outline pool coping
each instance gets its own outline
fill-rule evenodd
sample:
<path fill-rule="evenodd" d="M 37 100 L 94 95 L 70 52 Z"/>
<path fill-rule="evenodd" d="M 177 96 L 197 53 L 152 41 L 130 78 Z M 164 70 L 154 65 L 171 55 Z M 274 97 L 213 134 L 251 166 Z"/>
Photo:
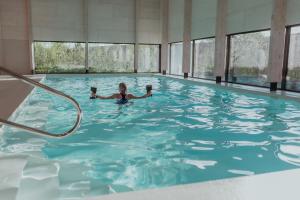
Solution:
<path fill-rule="evenodd" d="M 46 77 L 48 75 L 42 74 L 38 74 L 40 75 L 25 75 L 25 77 L 32 79 L 42 79 Z M 6 81 L 15 80 L 19 80 L 11 76 L 7 75 L 0 75 L 0 81 Z"/>
<path fill-rule="evenodd" d="M 299 183 L 300 185 L 300 169 L 293 170 L 289 170 L 249 176 L 218 180 L 192 184 L 173 186 L 165 188 L 161 188 L 130 192 L 112 194 L 95 197 L 83 198 L 86 200 L 271 200 L 281 200 L 285 199 L 292 200 L 298 200 L 300 196 Z"/>
<path fill-rule="evenodd" d="M 182 80 L 194 82 L 220 88 L 224 88 L 228 90 L 242 92 L 248 92 L 252 94 L 254 94 L 268 96 L 276 98 L 276 97 L 281 98 L 292 100 L 294 100 L 298 102 L 300 102 L 300 93 L 298 92 L 286 91 L 282 90 L 272 91 L 271 92 L 269 88 L 267 88 L 245 85 L 230 83 L 223 82 L 219 84 L 216 84 L 216 82 L 212 80 L 207 80 L 196 78 L 192 78 L 190 77 L 186 78 L 178 76 L 173 75 L 169 75 L 155 74 L 158 76 L 166 77 L 179 80 Z"/>
<path fill-rule="evenodd" d="M 35 90 L 36 88 L 35 86 L 23 99 L 19 105 L 15 108 L 14 109 L 13 113 L 8 117 L 8 120 L 12 119 L 15 116 L 19 109 L 21 109 L 28 98 Z M 46 75 L 25 75 L 25 77 L 32 79 L 36 81 L 41 82 L 45 79 Z M 3 81 L 15 81 L 19 79 L 12 77 L 8 75 L 1 75 L 0 78 L 0 82 Z M 1 129 L 1 124 L 0 127 Z M 29 83 L 28 85 L 30 85 Z"/>
<path fill-rule="evenodd" d="M 3 119 L 9 120 L 14 117 L 17 112 L 23 105 L 26 100 L 35 89 L 36 88 L 33 88 L 29 91 L 23 94 L 23 96 L 18 96 L 19 100 L 19 102 L 14 105 L 8 105 L 10 106 L 9 109 L 12 110 L 9 115 L 3 117 Z M 15 81 L 20 81 L 20 82 L 22 81 L 8 75 L 0 75 L 0 83 L 9 83 Z M 45 75 L 25 75 L 25 77 L 41 82 L 45 77 Z M 1 124 L 0 124 L 0 137 L 1 135 L 1 129 L 5 126 Z M 23 83 L 26 85 L 31 87 L 30 84 Z M 6 93 L 2 94 L 5 95 L 6 95 Z M 18 95 L 18 93 L 15 94 Z"/>

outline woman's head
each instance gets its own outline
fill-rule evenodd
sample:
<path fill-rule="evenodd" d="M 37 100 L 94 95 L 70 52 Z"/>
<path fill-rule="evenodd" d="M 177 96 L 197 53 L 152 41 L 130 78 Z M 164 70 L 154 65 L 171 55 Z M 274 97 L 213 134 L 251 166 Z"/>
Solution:
<path fill-rule="evenodd" d="M 124 93 L 124 95 L 127 91 L 127 87 L 125 83 L 120 83 L 119 86 L 119 91 L 120 93 Z"/>

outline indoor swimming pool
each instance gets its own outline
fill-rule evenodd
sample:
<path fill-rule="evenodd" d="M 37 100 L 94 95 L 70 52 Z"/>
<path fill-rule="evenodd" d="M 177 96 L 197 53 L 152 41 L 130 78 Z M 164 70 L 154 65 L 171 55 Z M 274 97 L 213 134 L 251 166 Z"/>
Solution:
<path fill-rule="evenodd" d="M 259 174 L 298 168 L 300 164 L 300 102 L 277 96 L 260 95 L 246 91 L 227 89 L 221 86 L 153 75 L 47 75 L 42 82 L 75 98 L 79 103 L 83 111 L 83 118 L 81 126 L 75 134 L 62 139 L 52 139 L 38 136 L 11 128 L 5 127 L 0 142 L 0 153 L 9 153 L 27 155 L 32 158 L 31 167 L 37 165 L 39 159 L 50 165 L 33 173 L 29 170 L 22 176 L 39 179 L 56 178 L 61 198 L 91 196 L 162 187 Z M 67 131 L 76 121 L 76 110 L 63 100 L 36 88 L 28 97 L 11 118 L 13 121 L 57 133 Z M 93 100 L 89 98 L 91 86 L 98 88 L 98 94 L 109 95 L 118 91 L 119 82 L 126 82 L 129 94 L 144 95 L 146 85 L 153 85 L 153 96 L 147 99 L 131 100 L 127 105 L 117 105 L 114 100 Z"/>

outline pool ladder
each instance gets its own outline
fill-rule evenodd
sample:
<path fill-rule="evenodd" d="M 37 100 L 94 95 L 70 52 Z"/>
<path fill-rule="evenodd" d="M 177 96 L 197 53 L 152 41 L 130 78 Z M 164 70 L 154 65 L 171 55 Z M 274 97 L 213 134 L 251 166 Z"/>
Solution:
<path fill-rule="evenodd" d="M 77 101 L 71 97 L 63 93 L 45 85 L 19 74 L 0 66 L 0 71 L 2 71 L 26 83 L 34 87 L 37 87 L 45 90 L 54 95 L 62 97 L 69 101 L 77 110 L 77 118 L 76 122 L 72 128 L 64 133 L 54 134 L 41 130 L 31 127 L 20 124 L 3 119 L 0 118 L 0 126 L 1 124 L 5 125 L 30 132 L 35 134 L 40 135 L 56 138 L 59 138 L 68 136 L 75 132 L 79 127 L 81 122 L 82 116 L 82 111 Z"/>

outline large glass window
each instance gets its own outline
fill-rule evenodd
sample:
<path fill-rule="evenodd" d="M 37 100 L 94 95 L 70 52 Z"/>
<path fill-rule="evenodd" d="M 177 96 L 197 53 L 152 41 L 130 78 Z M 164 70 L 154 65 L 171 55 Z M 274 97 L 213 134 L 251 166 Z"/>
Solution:
<path fill-rule="evenodd" d="M 160 63 L 159 62 L 159 53 L 160 53 L 159 49 L 159 45 L 139 45 L 139 59 L 138 72 L 159 72 L 159 67 Z"/>
<path fill-rule="evenodd" d="M 177 75 L 183 75 L 182 71 L 182 67 L 183 51 L 183 43 L 181 42 L 177 43 L 172 43 L 170 46 L 171 50 L 170 66 L 170 74 Z"/>
<path fill-rule="evenodd" d="M 215 38 L 210 38 L 212 39 L 208 39 L 196 40 L 194 50 L 195 50 L 194 59 L 194 77 L 210 79 L 214 79 L 214 65 L 215 45 Z"/>
<path fill-rule="evenodd" d="M 35 72 L 38 73 L 81 73 L 85 72 L 85 43 L 77 43 L 55 42 L 34 42 L 34 54 Z"/>
<path fill-rule="evenodd" d="M 300 91 L 300 27 L 292 27 L 291 29 L 290 42 L 289 56 L 288 65 L 288 73 L 286 79 L 286 89 Z"/>
<path fill-rule="evenodd" d="M 267 71 L 269 51 L 270 31 L 261 31 L 252 33 L 235 35 L 231 36 L 230 60 L 229 73 L 229 81 L 246 84 L 264 86 L 268 86 L 267 79 Z"/>
<path fill-rule="evenodd" d="M 130 44 L 112 44 L 94 43 L 90 43 L 89 46 L 89 71 L 92 72 L 133 72 L 134 70 L 134 45 Z"/>

